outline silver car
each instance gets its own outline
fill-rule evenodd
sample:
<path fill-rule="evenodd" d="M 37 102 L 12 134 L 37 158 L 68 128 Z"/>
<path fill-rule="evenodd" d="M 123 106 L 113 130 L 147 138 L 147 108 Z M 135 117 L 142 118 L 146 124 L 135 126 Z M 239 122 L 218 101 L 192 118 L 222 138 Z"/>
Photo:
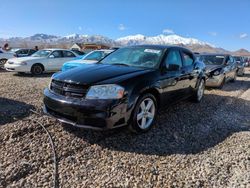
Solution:
<path fill-rule="evenodd" d="M 206 66 L 206 73 L 207 77 L 206 86 L 211 87 L 215 87 L 222 88 L 226 82 L 231 81 L 235 81 L 237 75 L 236 70 L 237 72 L 237 67 L 234 59 L 231 55 L 225 54 L 200 54 L 199 56 L 199 60 L 204 62 Z"/>

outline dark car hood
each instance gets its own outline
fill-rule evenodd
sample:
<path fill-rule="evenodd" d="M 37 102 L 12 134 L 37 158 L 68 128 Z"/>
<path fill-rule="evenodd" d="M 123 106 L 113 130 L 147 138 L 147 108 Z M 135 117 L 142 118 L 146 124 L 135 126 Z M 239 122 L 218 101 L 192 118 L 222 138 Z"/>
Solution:
<path fill-rule="evenodd" d="M 223 68 L 223 65 L 206 65 L 206 72 L 210 72 L 219 68 Z"/>
<path fill-rule="evenodd" d="M 55 75 L 53 78 L 54 79 L 66 82 L 81 84 L 88 85 L 95 84 L 106 80 L 110 80 L 117 77 L 124 76 L 128 75 L 129 78 L 133 73 L 143 72 L 147 72 L 147 69 L 138 68 L 134 67 L 119 66 L 115 65 L 114 65 L 95 64 L 87 67 L 81 67 L 72 69 Z"/>

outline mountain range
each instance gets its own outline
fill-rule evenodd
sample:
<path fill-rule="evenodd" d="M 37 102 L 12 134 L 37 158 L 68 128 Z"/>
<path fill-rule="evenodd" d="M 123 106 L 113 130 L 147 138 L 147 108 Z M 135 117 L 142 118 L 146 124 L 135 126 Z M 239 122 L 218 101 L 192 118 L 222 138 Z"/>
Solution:
<path fill-rule="evenodd" d="M 14 37 L 6 39 L 0 38 L 0 45 L 3 45 L 3 43 L 8 42 L 10 46 L 17 47 L 33 47 L 37 44 L 40 48 L 47 47 L 56 47 L 69 48 L 75 43 L 99 43 L 108 45 L 113 46 L 125 46 L 145 44 L 173 45 L 176 45 L 186 47 L 196 52 L 225 53 L 230 53 L 238 55 L 250 56 L 250 52 L 244 49 L 239 50 L 234 52 L 231 52 L 222 48 L 217 47 L 209 43 L 193 38 L 188 38 L 184 37 L 174 34 L 168 35 L 146 36 L 140 34 L 132 35 L 116 39 L 115 40 L 101 35 L 88 35 L 72 34 L 65 36 L 60 36 L 44 34 L 36 34 L 32 36 L 26 37 Z"/>

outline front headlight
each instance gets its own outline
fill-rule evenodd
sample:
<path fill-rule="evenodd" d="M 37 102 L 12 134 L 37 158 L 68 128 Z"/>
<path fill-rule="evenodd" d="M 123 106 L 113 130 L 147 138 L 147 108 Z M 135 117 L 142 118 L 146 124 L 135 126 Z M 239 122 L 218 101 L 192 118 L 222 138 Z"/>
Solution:
<path fill-rule="evenodd" d="M 91 86 L 86 96 L 86 99 L 121 99 L 124 95 L 124 88 L 118 85 L 112 84 L 109 84 L 105 85 L 101 85 Z"/>
<path fill-rule="evenodd" d="M 214 71 L 213 75 L 216 76 L 217 76 L 221 73 L 220 72 L 219 70 L 215 71 Z"/>
<path fill-rule="evenodd" d="M 27 65 L 27 62 L 17 62 L 13 64 L 22 65 Z"/>

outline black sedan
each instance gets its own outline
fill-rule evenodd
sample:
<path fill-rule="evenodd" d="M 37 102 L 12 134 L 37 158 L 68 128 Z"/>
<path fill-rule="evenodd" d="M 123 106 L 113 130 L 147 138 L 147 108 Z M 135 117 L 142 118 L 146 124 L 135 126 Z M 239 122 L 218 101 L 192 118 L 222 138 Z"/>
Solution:
<path fill-rule="evenodd" d="M 235 81 L 237 74 L 237 66 L 232 56 L 231 55 L 223 54 L 202 54 L 199 56 L 199 60 L 203 61 L 205 63 L 206 67 L 206 74 L 208 78 L 206 82 L 206 86 L 211 87 L 215 87 L 222 88 L 226 82 L 231 81 Z"/>
<path fill-rule="evenodd" d="M 146 45 L 121 48 L 109 55 L 98 63 L 90 66 L 77 68 L 58 74 L 53 77 L 49 87 L 44 92 L 44 112 L 55 117 L 62 122 L 84 128 L 99 129 L 104 130 L 129 125 L 130 129 L 135 132 L 144 132 L 150 129 L 155 121 L 158 109 L 171 104 L 179 100 L 191 97 L 193 101 L 200 102 L 203 96 L 205 85 L 205 64 L 196 61 L 193 53 L 184 48 L 169 46 Z"/>

